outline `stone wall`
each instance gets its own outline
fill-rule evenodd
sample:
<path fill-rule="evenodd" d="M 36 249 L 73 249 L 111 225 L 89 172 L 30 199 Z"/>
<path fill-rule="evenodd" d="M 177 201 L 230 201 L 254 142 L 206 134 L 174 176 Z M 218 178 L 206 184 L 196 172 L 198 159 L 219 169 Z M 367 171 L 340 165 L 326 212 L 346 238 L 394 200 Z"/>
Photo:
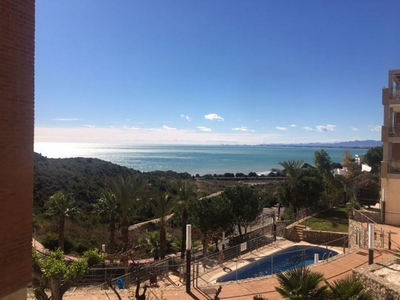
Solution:
<path fill-rule="evenodd" d="M 382 277 L 375 274 L 374 271 L 384 268 L 390 268 L 390 266 L 395 261 L 391 260 L 384 263 L 376 264 L 369 265 L 360 267 L 353 270 L 353 275 L 363 283 L 364 287 L 368 287 L 373 293 L 373 299 L 378 300 L 400 300 L 400 286 L 389 282 L 389 281 Z"/>
<path fill-rule="evenodd" d="M 318 244 L 316 245 L 324 244 L 328 244 L 331 246 L 337 246 L 341 247 L 343 246 L 347 247 L 347 238 L 348 234 L 346 233 L 334 232 L 327 231 L 305 230 L 303 232 L 303 240 L 312 244 Z"/>
<path fill-rule="evenodd" d="M 360 222 L 353 219 L 349 219 L 349 249 L 365 248 L 369 247 L 368 246 L 368 223 L 364 222 Z M 384 233 L 380 232 L 379 228 L 375 228 L 374 237 L 374 248 L 387 248 L 387 237 L 385 237 Z"/>

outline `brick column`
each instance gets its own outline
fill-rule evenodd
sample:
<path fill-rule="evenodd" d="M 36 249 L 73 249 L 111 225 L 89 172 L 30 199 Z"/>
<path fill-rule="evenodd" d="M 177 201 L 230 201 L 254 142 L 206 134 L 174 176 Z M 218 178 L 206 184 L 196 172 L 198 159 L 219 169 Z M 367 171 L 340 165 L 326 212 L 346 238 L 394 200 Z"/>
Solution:
<path fill-rule="evenodd" d="M 35 0 L 0 0 L 0 297 L 18 299 L 26 298 L 23 292 L 31 281 L 31 254 L 33 195 L 33 144 L 34 110 L 34 41 L 35 19 Z"/>

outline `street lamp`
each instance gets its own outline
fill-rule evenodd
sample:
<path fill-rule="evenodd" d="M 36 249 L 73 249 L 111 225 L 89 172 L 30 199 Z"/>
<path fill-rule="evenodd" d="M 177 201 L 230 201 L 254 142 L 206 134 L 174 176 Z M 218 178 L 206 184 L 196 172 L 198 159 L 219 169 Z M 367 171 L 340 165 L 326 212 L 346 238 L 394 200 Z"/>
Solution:
<path fill-rule="evenodd" d="M 191 271 L 191 249 L 192 245 L 191 234 L 191 224 L 187 224 L 186 227 L 186 292 L 189 293 L 190 293 L 190 285 L 191 277 L 190 275 Z"/>

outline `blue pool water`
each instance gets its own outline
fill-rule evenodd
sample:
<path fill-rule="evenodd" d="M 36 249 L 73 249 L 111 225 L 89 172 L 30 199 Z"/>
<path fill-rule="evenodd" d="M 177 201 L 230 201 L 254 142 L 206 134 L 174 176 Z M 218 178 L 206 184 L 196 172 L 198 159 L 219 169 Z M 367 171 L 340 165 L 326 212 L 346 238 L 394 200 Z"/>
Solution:
<path fill-rule="evenodd" d="M 268 256 L 235 271 L 233 271 L 217 279 L 217 282 L 225 282 L 244 279 L 260 277 L 286 271 L 294 267 L 307 266 L 314 264 L 314 254 L 319 253 L 319 260 L 325 260 L 329 257 L 330 258 L 338 254 L 338 252 L 328 249 L 319 247 L 307 246 L 293 246 L 269 256 Z"/>

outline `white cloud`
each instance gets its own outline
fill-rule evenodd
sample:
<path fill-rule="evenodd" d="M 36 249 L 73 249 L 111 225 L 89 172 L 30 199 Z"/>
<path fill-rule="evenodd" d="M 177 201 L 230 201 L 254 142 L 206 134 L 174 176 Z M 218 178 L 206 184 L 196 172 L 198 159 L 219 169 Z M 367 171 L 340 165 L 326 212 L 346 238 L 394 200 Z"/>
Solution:
<path fill-rule="evenodd" d="M 245 126 L 241 126 L 241 127 L 232 128 L 232 130 L 237 131 L 248 132 L 252 132 L 252 130 L 250 130 L 246 127 Z"/>
<path fill-rule="evenodd" d="M 191 121 L 190 117 L 188 115 L 182 114 L 181 113 L 180 117 L 188 121 Z"/>
<path fill-rule="evenodd" d="M 76 121 L 80 119 L 78 118 L 56 118 L 52 120 L 59 121 Z"/>
<path fill-rule="evenodd" d="M 224 118 L 218 115 L 219 114 L 212 113 L 210 114 L 208 114 L 204 116 L 205 118 L 205 119 L 213 121 L 224 121 Z"/>
<path fill-rule="evenodd" d="M 333 125 L 330 124 L 326 125 L 320 125 L 316 126 L 316 130 L 319 132 L 321 132 L 334 131 L 336 127 L 336 125 Z"/>
<path fill-rule="evenodd" d="M 357 127 L 351 126 L 351 130 L 354 131 L 358 131 L 359 129 Z"/>
<path fill-rule="evenodd" d="M 205 132 L 211 132 L 212 130 L 210 128 L 203 126 L 197 126 L 198 129 Z"/>
<path fill-rule="evenodd" d="M 285 131 L 289 128 L 285 127 L 277 126 L 276 129 L 278 130 Z"/>
<path fill-rule="evenodd" d="M 92 128 L 97 127 L 94 125 L 87 124 L 86 126 L 85 124 L 85 127 Z"/>
<path fill-rule="evenodd" d="M 302 127 L 302 129 L 309 131 L 310 131 L 314 130 L 309 126 L 304 126 L 306 127 Z"/>
<path fill-rule="evenodd" d="M 291 124 L 290 127 L 297 127 L 297 125 L 295 124 Z"/>
<path fill-rule="evenodd" d="M 162 128 L 166 130 L 178 130 L 176 128 L 167 126 L 168 125 L 164 125 Z"/>
<path fill-rule="evenodd" d="M 371 131 L 378 132 L 381 130 L 381 126 L 377 125 L 379 126 L 369 126 L 371 127 Z"/>
<path fill-rule="evenodd" d="M 78 143 L 88 143 L 133 144 L 193 144 L 197 145 L 202 144 L 216 145 L 225 144 L 248 144 L 273 143 L 294 142 L 291 140 L 282 140 L 282 136 L 278 134 L 257 134 L 249 132 L 245 133 L 237 131 L 232 131 L 228 133 L 202 132 L 200 128 L 196 130 L 168 130 L 162 127 L 156 128 L 140 128 L 136 130 L 121 127 L 115 128 L 105 128 L 97 127 L 93 128 L 83 127 L 66 128 L 62 127 L 55 128 L 43 127 L 35 127 L 35 143 L 55 143 L 59 142 Z M 303 138 L 298 141 L 305 142 Z"/>

